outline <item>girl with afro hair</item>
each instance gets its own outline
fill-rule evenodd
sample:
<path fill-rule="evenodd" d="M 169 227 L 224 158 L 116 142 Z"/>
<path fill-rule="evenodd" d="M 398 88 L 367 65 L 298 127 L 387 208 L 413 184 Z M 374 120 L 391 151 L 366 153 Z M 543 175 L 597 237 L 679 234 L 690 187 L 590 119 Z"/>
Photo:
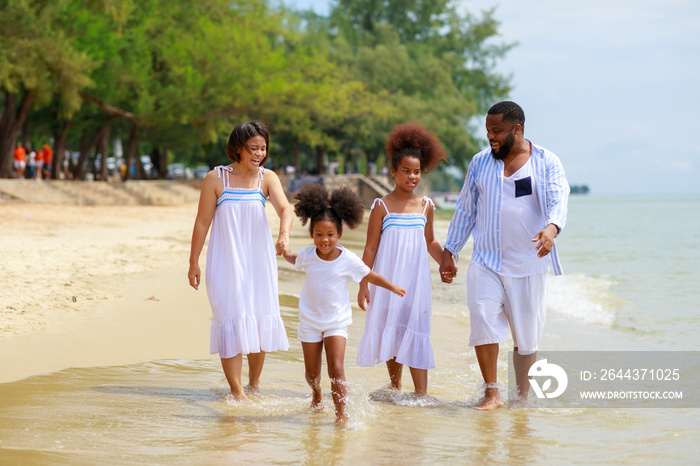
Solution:
<path fill-rule="evenodd" d="M 414 191 L 423 174 L 436 167 L 447 156 L 438 138 L 418 123 L 404 123 L 394 127 L 385 145 L 391 164 L 391 174 L 395 182 L 395 190 L 372 204 L 363 259 L 365 264 L 391 281 L 404 287 L 407 291 L 405 298 L 398 299 L 376 287 L 369 287 L 368 279 L 361 281 L 357 304 L 367 312 L 364 333 L 358 347 L 357 365 L 371 366 L 381 362 L 386 363 L 390 380 L 390 389 L 401 392 L 403 365 L 409 366 L 417 398 L 427 396 L 428 370 L 435 367 L 430 335 L 431 323 L 431 281 L 428 255 L 440 264 L 443 249 L 434 236 L 433 225 L 434 204 L 431 199 L 417 195 Z"/>
<path fill-rule="evenodd" d="M 344 369 L 344 360 L 348 326 L 352 323 L 352 312 L 347 288 L 349 280 L 357 282 L 364 279 L 402 297 L 405 293 L 404 289 L 391 283 L 370 269 L 357 255 L 336 243 L 342 236 L 344 224 L 352 229 L 362 223 L 364 211 L 361 199 L 350 188 L 341 188 L 330 194 L 321 184 L 306 184 L 296 196 L 295 212 L 305 226 L 309 221 L 309 229 L 314 245 L 301 250 L 296 256 L 287 249 L 283 256 L 299 271 L 303 269 L 306 275 L 299 301 L 299 323 L 297 334 L 302 345 L 305 367 L 305 377 L 312 390 L 311 409 L 321 411 L 323 407 L 321 383 L 322 353 L 325 346 L 328 370 L 336 415 L 336 424 L 344 426 L 348 419 L 346 410 L 347 392 Z"/>

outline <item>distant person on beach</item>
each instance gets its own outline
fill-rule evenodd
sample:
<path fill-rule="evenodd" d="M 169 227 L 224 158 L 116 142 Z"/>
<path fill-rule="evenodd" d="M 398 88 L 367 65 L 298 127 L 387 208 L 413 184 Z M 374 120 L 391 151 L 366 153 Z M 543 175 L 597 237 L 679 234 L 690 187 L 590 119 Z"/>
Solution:
<path fill-rule="evenodd" d="M 431 339 L 431 306 L 432 294 L 429 255 L 439 263 L 442 256 L 442 248 L 434 236 L 433 225 L 434 204 L 431 199 L 413 193 L 423 173 L 427 173 L 447 156 L 437 137 L 417 123 L 404 123 L 396 126 L 389 135 L 385 146 L 391 161 L 391 174 L 395 182 L 394 191 L 372 203 L 363 257 L 363 261 L 375 271 L 408 290 L 405 298 L 399 299 L 383 289 L 370 287 L 367 279 L 361 282 L 358 297 L 358 305 L 367 312 L 364 333 L 360 342 L 356 361 L 359 366 L 371 366 L 381 362 L 386 362 L 390 383 L 389 388 L 399 392 L 402 388 L 402 372 L 404 364 L 410 368 L 416 397 L 427 396 L 428 370 L 435 368 Z"/>
<path fill-rule="evenodd" d="M 52 165 L 53 159 L 53 151 L 51 147 L 46 143 L 44 143 L 43 148 L 43 155 L 44 159 L 43 168 L 43 179 L 48 180 L 51 178 Z"/>
<path fill-rule="evenodd" d="M 288 251 L 284 255 L 285 259 L 295 266 L 295 270 L 305 270 L 306 276 L 299 300 L 299 324 L 297 333 L 302 345 L 305 365 L 305 377 L 312 390 L 311 410 L 323 410 L 321 381 L 322 353 L 325 346 L 332 395 L 335 406 L 337 425 L 344 426 L 347 422 L 347 390 L 344 367 L 344 360 L 348 328 L 352 321 L 352 312 L 348 292 L 348 284 L 350 280 L 357 282 L 364 279 L 399 296 L 404 296 L 406 291 L 373 271 L 354 253 L 337 244 L 343 233 L 343 223 L 352 229 L 362 223 L 364 210 L 361 199 L 349 188 L 340 188 L 330 195 L 324 186 L 317 184 L 308 184 L 301 187 L 294 210 L 304 226 L 309 220 L 309 229 L 314 245 L 301 250 L 297 256 Z"/>
<path fill-rule="evenodd" d="M 485 394 L 475 407 L 484 410 L 498 407 L 503 403 L 497 383 L 497 367 L 499 344 L 507 341 L 509 327 L 514 341 L 513 364 L 519 398 L 527 401 L 529 386 L 528 371 L 534 362 L 545 322 L 547 277 L 550 259 L 556 274 L 562 273 L 554 239 L 565 227 L 569 188 L 561 162 L 556 155 L 524 138 L 525 117 L 522 108 L 514 102 L 504 101 L 489 108 L 486 120 L 486 131 L 490 147 L 476 154 L 470 163 L 449 229 L 440 270 L 443 281 L 454 278 L 457 272 L 455 261 L 470 235 L 474 237 L 473 252 L 467 274 L 467 299 L 470 312 L 471 332 L 469 345 L 474 347 L 485 385 Z"/>
<path fill-rule="evenodd" d="M 44 155 L 43 148 L 39 148 L 36 150 L 35 165 L 35 179 L 40 182 L 42 179 L 44 160 Z"/>
<path fill-rule="evenodd" d="M 26 161 L 26 151 L 23 146 L 21 142 L 17 142 L 16 147 L 14 151 L 14 167 L 17 178 L 21 179 L 25 179 Z"/>
<path fill-rule="evenodd" d="M 210 227 L 211 231 L 206 264 L 206 287 L 213 314 L 211 333 L 211 353 L 219 353 L 225 375 L 234 398 L 239 401 L 249 401 L 241 381 L 242 355 L 247 354 L 249 369 L 248 393 L 259 393 L 259 383 L 266 352 L 288 349 L 289 345 L 280 313 L 278 293 L 278 276 L 275 252 L 280 255 L 288 248 L 289 234 L 293 219 L 293 211 L 287 199 L 277 175 L 263 167 L 269 156 L 269 132 L 261 122 L 246 121 L 236 126 L 229 137 L 226 152 L 232 163 L 227 166 L 218 166 L 206 175 L 201 191 L 198 210 L 193 230 L 188 278 L 191 286 L 197 291 L 201 278 L 199 257 Z M 280 227 L 276 245 L 272 240 L 265 208 L 268 197 L 280 219 Z"/>

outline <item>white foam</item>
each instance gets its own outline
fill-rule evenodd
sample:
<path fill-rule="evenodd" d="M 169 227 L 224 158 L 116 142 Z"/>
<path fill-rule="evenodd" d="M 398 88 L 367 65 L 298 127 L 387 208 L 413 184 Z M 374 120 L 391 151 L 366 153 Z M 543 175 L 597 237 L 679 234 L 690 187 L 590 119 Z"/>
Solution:
<path fill-rule="evenodd" d="M 617 283 L 609 276 L 592 277 L 581 274 L 569 274 L 558 276 L 550 277 L 548 283 L 547 311 L 568 316 L 583 322 L 611 326 L 615 320 L 617 308 L 621 305 L 626 303 L 623 299 L 610 293 L 610 289 Z"/>

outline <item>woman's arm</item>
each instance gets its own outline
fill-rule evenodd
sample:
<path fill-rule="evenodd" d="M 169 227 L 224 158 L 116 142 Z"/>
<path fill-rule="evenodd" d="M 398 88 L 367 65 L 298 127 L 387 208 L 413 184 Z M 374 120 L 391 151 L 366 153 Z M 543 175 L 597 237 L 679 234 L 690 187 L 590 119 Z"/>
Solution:
<path fill-rule="evenodd" d="M 266 182 L 268 188 L 269 198 L 280 220 L 280 227 L 278 237 L 276 244 L 276 251 L 277 255 L 282 255 L 286 251 L 289 253 L 288 247 L 289 243 L 289 235 L 291 230 L 294 215 L 292 207 L 288 201 L 281 184 L 278 175 L 269 169 L 264 172 L 264 182 Z"/>
<path fill-rule="evenodd" d="M 199 265 L 199 259 L 205 240 L 213 219 L 217 201 L 217 195 L 216 191 L 218 178 L 216 171 L 212 170 L 207 175 L 204 180 L 200 195 L 197 214 L 194 225 L 191 243 L 191 250 L 189 260 L 188 280 L 190 285 L 197 291 L 201 280 L 201 271 Z"/>

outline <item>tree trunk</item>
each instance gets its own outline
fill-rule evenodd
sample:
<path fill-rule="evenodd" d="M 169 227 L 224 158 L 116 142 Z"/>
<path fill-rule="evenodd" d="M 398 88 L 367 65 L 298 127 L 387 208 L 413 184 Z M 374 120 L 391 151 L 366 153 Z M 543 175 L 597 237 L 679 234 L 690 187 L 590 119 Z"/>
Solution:
<path fill-rule="evenodd" d="M 107 164 L 107 160 L 109 151 L 110 129 L 108 126 L 103 133 L 100 142 L 101 161 L 100 168 L 100 181 L 108 181 L 108 176 L 109 176 Z"/>
<path fill-rule="evenodd" d="M 127 168 L 124 178 L 125 181 L 131 178 L 131 167 L 132 161 L 137 161 L 136 166 L 142 167 L 141 163 L 140 159 L 137 152 L 138 144 L 138 135 L 139 129 L 138 125 L 134 124 L 132 128 L 129 140 L 126 157 L 125 163 Z M 141 171 L 143 172 L 143 170 L 141 167 Z"/>
<path fill-rule="evenodd" d="M 6 92 L 5 101 L 5 110 L 0 121 L 0 177 L 10 177 L 14 176 L 13 164 L 14 156 L 14 148 L 21 129 L 25 122 L 28 113 L 34 98 L 34 92 L 30 91 L 25 91 L 22 97 L 19 107 L 16 106 L 16 97 L 14 93 Z"/>
<path fill-rule="evenodd" d="M 165 146 L 161 152 L 160 151 L 158 162 L 158 172 L 159 178 L 166 178 L 168 173 L 168 153 L 169 149 Z"/>
<path fill-rule="evenodd" d="M 294 163 L 295 173 L 300 174 L 301 174 L 302 170 L 301 169 L 301 155 L 300 146 L 298 141 L 295 141 L 293 147 L 294 159 Z"/>
<path fill-rule="evenodd" d="M 316 149 L 316 174 L 318 175 L 322 175 L 324 174 L 325 158 L 325 151 L 323 147 L 319 146 Z"/>
<path fill-rule="evenodd" d="M 72 122 L 70 120 L 65 123 L 64 127 L 55 134 L 54 135 L 54 155 L 51 170 L 51 179 L 60 179 L 59 173 L 62 173 L 66 147 L 66 138 Z"/>
<path fill-rule="evenodd" d="M 87 142 L 86 133 L 83 133 L 83 140 L 81 141 L 80 156 L 77 165 L 73 169 L 73 178 L 78 180 L 82 179 L 85 168 L 85 164 L 88 159 L 90 154 L 101 139 L 103 134 L 118 117 L 119 116 L 113 115 L 107 119 L 104 125 L 99 128 L 92 139 L 89 144 Z"/>

